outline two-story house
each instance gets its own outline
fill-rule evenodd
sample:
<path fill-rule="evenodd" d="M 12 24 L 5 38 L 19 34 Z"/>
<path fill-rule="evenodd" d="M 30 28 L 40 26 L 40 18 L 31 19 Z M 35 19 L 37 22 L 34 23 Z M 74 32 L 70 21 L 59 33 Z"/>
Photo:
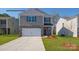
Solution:
<path fill-rule="evenodd" d="M 25 11 L 22 12 L 19 17 L 19 21 L 20 33 L 22 36 L 35 36 L 48 35 L 52 35 L 53 33 L 53 21 L 51 16 L 44 12 L 39 10 L 40 9 L 34 8 L 30 8 L 32 9 L 29 9 Z"/>
<path fill-rule="evenodd" d="M 16 25 L 18 28 L 18 25 L 14 24 L 17 22 L 14 22 L 14 18 L 6 15 L 6 16 L 1 14 L 0 17 L 0 34 L 15 34 L 16 32 L 14 31 L 17 31 L 17 28 L 15 28 Z"/>

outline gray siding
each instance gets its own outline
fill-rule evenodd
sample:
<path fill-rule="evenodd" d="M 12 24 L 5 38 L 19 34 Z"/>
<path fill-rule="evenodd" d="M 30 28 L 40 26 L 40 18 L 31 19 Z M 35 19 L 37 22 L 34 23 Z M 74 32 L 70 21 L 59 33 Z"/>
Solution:
<path fill-rule="evenodd" d="M 34 22 L 29 23 L 28 21 L 27 23 L 27 19 L 26 16 L 20 16 L 20 26 L 23 27 L 29 27 L 27 26 L 32 27 L 30 26 L 34 27 L 33 26 L 41 27 L 43 24 L 43 16 L 36 16 L 36 22 L 32 23 Z"/>

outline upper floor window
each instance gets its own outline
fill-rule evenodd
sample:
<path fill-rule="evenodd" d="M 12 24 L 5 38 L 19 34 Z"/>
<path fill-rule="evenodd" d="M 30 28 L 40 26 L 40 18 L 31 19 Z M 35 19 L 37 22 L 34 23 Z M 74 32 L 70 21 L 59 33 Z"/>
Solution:
<path fill-rule="evenodd" d="M 44 19 L 44 23 L 51 23 L 51 18 L 49 17 L 45 17 Z"/>
<path fill-rule="evenodd" d="M 27 22 L 36 22 L 36 16 L 27 16 Z"/>
<path fill-rule="evenodd" d="M 0 20 L 0 24 L 6 24 L 6 20 Z"/>

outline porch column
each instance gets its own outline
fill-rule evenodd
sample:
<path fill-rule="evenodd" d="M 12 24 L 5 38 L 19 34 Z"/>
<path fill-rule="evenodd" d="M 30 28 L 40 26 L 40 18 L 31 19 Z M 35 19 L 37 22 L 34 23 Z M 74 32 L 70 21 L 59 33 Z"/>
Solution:
<path fill-rule="evenodd" d="M 8 19 L 6 19 L 6 29 L 5 27 L 6 31 L 6 34 L 8 34 Z"/>
<path fill-rule="evenodd" d="M 53 35 L 53 31 L 54 27 L 53 25 L 51 27 L 51 35 Z M 51 24 L 54 24 L 53 23 L 52 18 L 51 16 Z"/>
<path fill-rule="evenodd" d="M 53 25 L 51 28 L 51 35 L 53 35 L 53 31 L 54 27 Z"/>
<path fill-rule="evenodd" d="M 41 29 L 41 34 L 43 37 L 44 30 L 43 26 Z"/>
<path fill-rule="evenodd" d="M 42 16 L 42 23 L 43 21 L 42 25 L 43 25 L 41 29 L 41 33 L 43 37 L 44 33 L 44 16 Z"/>

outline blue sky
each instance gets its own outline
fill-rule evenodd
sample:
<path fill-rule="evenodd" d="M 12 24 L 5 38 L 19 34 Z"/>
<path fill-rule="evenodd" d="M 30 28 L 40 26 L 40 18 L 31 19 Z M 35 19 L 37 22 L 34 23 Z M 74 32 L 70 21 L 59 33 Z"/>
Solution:
<path fill-rule="evenodd" d="M 61 16 L 73 16 L 79 13 L 79 8 L 41 8 L 39 9 L 47 13 L 52 15 L 56 13 L 57 13 Z M 29 8 L 0 8 L 0 13 L 5 13 L 9 14 L 9 15 L 14 17 L 18 17 L 19 13 L 21 13 L 21 11 L 16 11 L 18 12 L 12 11 L 14 12 L 8 11 L 5 10 L 27 10 Z"/>

